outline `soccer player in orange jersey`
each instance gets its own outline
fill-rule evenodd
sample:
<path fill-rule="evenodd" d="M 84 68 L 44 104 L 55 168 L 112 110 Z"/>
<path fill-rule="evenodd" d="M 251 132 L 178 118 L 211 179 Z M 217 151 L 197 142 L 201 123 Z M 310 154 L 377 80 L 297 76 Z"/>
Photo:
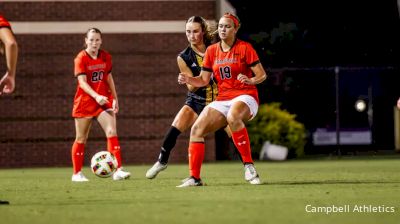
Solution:
<path fill-rule="evenodd" d="M 18 47 L 17 42 L 13 33 L 11 27 L 10 23 L 6 20 L 2 14 L 0 14 L 0 52 L 5 55 L 7 70 L 6 72 L 0 80 L 0 95 L 4 93 L 5 94 L 9 94 L 13 92 L 15 88 L 15 83 L 16 69 L 18 53 Z"/>
<path fill-rule="evenodd" d="M 6 72 L 0 80 L 0 95 L 5 94 L 9 94 L 13 92 L 15 88 L 15 84 L 16 68 L 18 53 L 18 47 L 17 42 L 13 33 L 11 27 L 10 23 L 9 23 L 0 12 L 0 52 L 5 55 L 7 70 Z M 0 200 L 0 204 L 9 204 L 9 201 Z"/>
<path fill-rule="evenodd" d="M 130 177 L 130 173 L 122 170 L 120 146 L 117 135 L 116 122 L 116 114 L 119 110 L 118 101 L 116 90 L 111 72 L 112 68 L 111 55 L 107 52 L 101 49 L 102 39 L 100 30 L 96 28 L 91 28 L 86 32 L 85 43 L 86 48 L 77 55 L 74 61 L 74 73 L 77 80 L 78 84 L 74 100 L 72 115 L 75 119 L 76 138 L 71 151 L 73 166 L 72 182 L 83 182 L 88 180 L 81 171 L 83 165 L 84 155 L 84 149 L 92 122 L 94 117 L 99 122 L 107 137 L 107 150 L 113 154 L 116 158 L 118 163 L 118 169 L 113 175 L 113 180 L 122 180 Z"/>
<path fill-rule="evenodd" d="M 244 123 L 256 116 L 259 102 L 257 89 L 255 85 L 261 83 L 266 79 L 267 75 L 261 63 L 257 54 L 251 44 L 236 38 L 236 34 L 241 26 L 238 17 L 230 13 L 226 13 L 220 19 L 218 25 L 218 33 L 221 41 L 208 47 L 205 53 L 201 74 L 197 77 L 192 77 L 183 72 L 178 75 L 178 83 L 183 84 L 189 84 L 196 87 L 207 85 L 212 74 L 217 81 L 219 93 L 216 100 L 205 107 L 194 124 L 191 129 L 189 151 L 189 158 L 190 178 L 177 187 L 201 186 L 200 172 L 202 163 L 204 158 L 204 137 L 209 133 L 214 132 L 222 127 L 229 125 L 232 132 L 232 138 L 234 143 L 241 155 L 244 165 L 245 175 L 245 180 L 252 184 L 261 184 L 260 178 L 255 169 L 251 155 L 251 151 L 249 137 Z"/>

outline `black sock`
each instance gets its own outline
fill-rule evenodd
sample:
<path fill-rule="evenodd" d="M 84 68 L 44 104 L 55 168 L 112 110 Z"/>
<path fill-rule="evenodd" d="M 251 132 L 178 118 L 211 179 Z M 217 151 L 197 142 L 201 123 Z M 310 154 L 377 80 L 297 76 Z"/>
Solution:
<path fill-rule="evenodd" d="M 163 145 L 162 145 L 158 161 L 163 164 L 167 164 L 169 159 L 170 153 L 175 145 L 178 137 L 181 133 L 178 129 L 173 126 L 171 126 L 166 135 L 163 142 Z"/>

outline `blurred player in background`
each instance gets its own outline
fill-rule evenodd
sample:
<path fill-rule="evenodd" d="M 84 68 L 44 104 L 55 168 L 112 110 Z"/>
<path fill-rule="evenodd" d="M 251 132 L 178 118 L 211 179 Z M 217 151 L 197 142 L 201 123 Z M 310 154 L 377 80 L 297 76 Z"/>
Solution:
<path fill-rule="evenodd" d="M 0 80 L 0 94 L 9 94 L 13 92 L 15 88 L 15 83 L 16 69 L 18 54 L 18 47 L 17 42 L 13 33 L 11 27 L 10 23 L 9 23 L 0 12 L 0 51 L 5 57 L 6 62 L 7 70 Z"/>
<path fill-rule="evenodd" d="M 167 168 L 167 164 L 172 150 L 176 143 L 178 136 L 192 126 L 195 121 L 205 106 L 214 100 L 217 94 L 217 89 L 212 77 L 205 86 L 199 88 L 188 84 L 187 85 L 188 91 L 185 104 L 177 114 L 171 126 L 167 132 L 163 141 L 158 159 L 158 161 L 147 171 L 146 176 L 147 178 L 152 179 L 156 177 L 158 173 Z M 189 43 L 189 46 L 180 53 L 177 58 L 177 62 L 180 72 L 183 72 L 189 76 L 194 77 L 198 76 L 200 73 L 204 55 L 206 48 L 210 45 L 214 38 L 215 30 L 212 30 L 204 18 L 197 16 L 191 16 L 186 23 L 186 36 Z"/>
<path fill-rule="evenodd" d="M 216 100 L 205 107 L 193 125 L 191 129 L 190 143 L 188 152 L 189 158 L 190 178 L 177 187 L 201 186 L 203 184 L 200 178 L 200 172 L 205 152 L 204 137 L 208 134 L 228 125 L 232 132 L 232 138 L 234 143 L 241 155 L 244 164 L 245 176 L 245 180 L 252 184 L 260 184 L 261 182 L 254 166 L 251 154 L 250 142 L 245 123 L 253 118 L 257 114 L 259 101 L 257 89 L 255 85 L 264 81 L 267 75 L 262 65 L 256 52 L 250 43 L 237 39 L 236 35 L 240 27 L 240 22 L 237 16 L 226 12 L 220 19 L 218 25 L 218 33 L 221 41 L 208 47 L 205 53 L 201 72 L 199 76 L 193 77 L 185 72 L 181 72 L 178 77 L 179 84 L 189 84 L 195 87 L 201 87 L 208 84 L 212 74 L 217 81 L 219 94 Z"/>
<path fill-rule="evenodd" d="M 75 119 L 76 138 L 71 151 L 73 166 L 72 182 L 83 182 L 88 180 L 81 171 L 84 159 L 84 149 L 89 133 L 93 118 L 97 119 L 105 133 L 107 138 L 107 150 L 115 156 L 118 163 L 118 169 L 113 175 L 113 180 L 122 180 L 130 177 L 130 173 L 122 170 L 121 155 L 120 146 L 117 135 L 116 122 L 116 114 L 119 110 L 117 94 L 111 71 L 112 67 L 111 55 L 100 48 L 102 43 L 102 35 L 99 29 L 95 28 L 91 28 L 86 32 L 85 43 L 85 49 L 78 53 L 74 61 L 74 74 L 77 79 L 78 84 L 75 96 L 72 115 Z"/>
<path fill-rule="evenodd" d="M 15 83 L 16 69 L 18 54 L 18 47 L 17 42 L 13 33 L 11 27 L 10 23 L 9 23 L 0 12 L 0 51 L 5 57 L 7 69 L 6 73 L 1 77 L 0 82 L 0 95 L 5 94 L 9 94 L 13 92 L 15 88 Z M 4 204 L 8 205 L 9 201 L 0 200 L 0 204 Z"/>
<path fill-rule="evenodd" d="M 400 109 L 400 97 L 397 102 L 397 108 Z"/>

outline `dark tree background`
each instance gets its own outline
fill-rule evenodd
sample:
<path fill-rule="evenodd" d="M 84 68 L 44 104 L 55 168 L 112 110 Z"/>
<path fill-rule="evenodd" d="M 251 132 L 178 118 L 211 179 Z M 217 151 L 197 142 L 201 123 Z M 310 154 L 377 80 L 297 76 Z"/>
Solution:
<path fill-rule="evenodd" d="M 305 1 L 287 0 L 261 1 L 264 6 L 260 6 L 261 2 L 257 1 L 230 0 L 231 4 L 235 7 L 243 25 L 240 31 L 240 37 L 252 41 L 260 51 L 265 60 L 267 66 L 273 67 L 292 66 L 334 66 L 338 65 L 349 66 L 397 66 L 399 57 L 400 25 L 397 0 L 390 0 L 350 1 L 346 0 L 324 1 Z"/>
<path fill-rule="evenodd" d="M 309 133 L 309 141 L 312 148 L 311 137 L 313 132 L 318 128 L 336 129 L 335 76 L 333 69 L 337 65 L 340 69 L 339 95 L 340 101 L 340 128 L 345 129 L 359 129 L 366 128 L 372 130 L 373 146 L 380 149 L 393 149 L 393 108 L 400 93 L 400 71 L 399 67 L 400 53 L 400 21 L 397 0 L 380 0 L 360 1 L 356 0 L 314 1 L 278 0 L 268 1 L 254 1 L 230 0 L 242 22 L 242 26 L 238 34 L 240 38 L 253 44 L 269 74 L 268 80 L 262 84 L 258 85 L 261 103 L 276 102 L 281 102 L 283 108 L 297 115 L 297 120 L 304 123 Z M 355 101 L 360 98 L 365 100 L 373 106 L 372 125 L 369 121 L 367 112 L 357 112 L 354 108 Z"/>

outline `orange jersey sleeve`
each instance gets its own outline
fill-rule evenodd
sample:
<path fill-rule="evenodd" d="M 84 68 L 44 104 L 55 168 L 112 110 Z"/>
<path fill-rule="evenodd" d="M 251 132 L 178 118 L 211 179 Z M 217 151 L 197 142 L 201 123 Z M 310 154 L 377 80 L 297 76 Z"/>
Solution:
<path fill-rule="evenodd" d="M 10 23 L 6 20 L 2 14 L 0 14 L 0 28 L 4 27 L 8 27 L 11 28 L 11 27 Z"/>
<path fill-rule="evenodd" d="M 74 60 L 74 75 L 77 76 L 81 74 L 86 74 L 85 65 L 85 52 L 83 51 L 81 51 Z"/>

